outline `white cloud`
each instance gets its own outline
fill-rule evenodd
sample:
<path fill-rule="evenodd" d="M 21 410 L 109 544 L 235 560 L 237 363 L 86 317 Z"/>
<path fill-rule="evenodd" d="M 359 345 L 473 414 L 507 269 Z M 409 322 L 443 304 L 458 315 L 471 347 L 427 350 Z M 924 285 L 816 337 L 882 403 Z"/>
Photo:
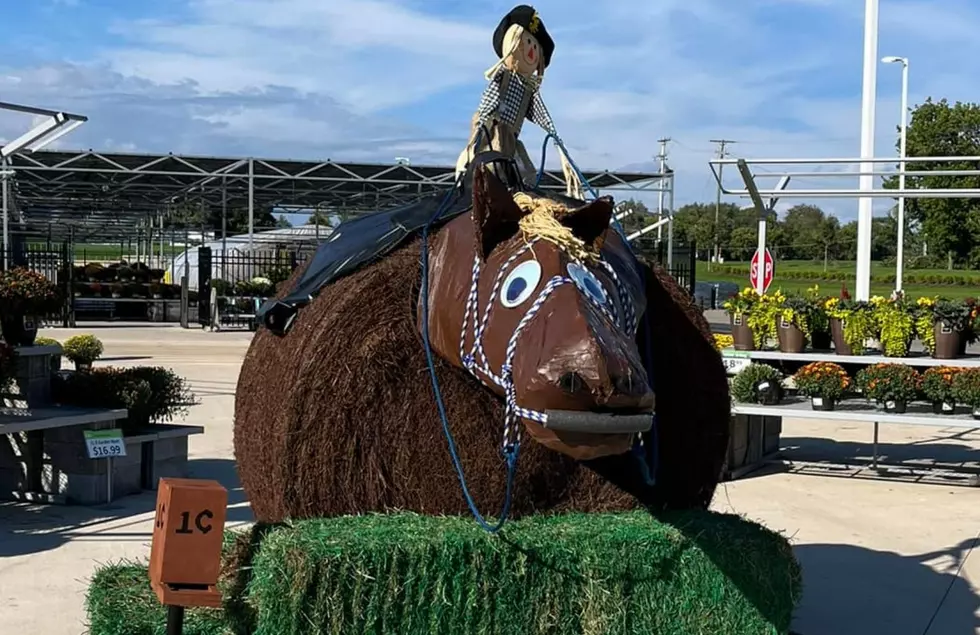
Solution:
<path fill-rule="evenodd" d="M 97 54 L 70 63 L 51 60 L 27 68 L 9 61 L 0 63 L 0 90 L 6 99 L 79 111 L 90 116 L 90 123 L 63 141 L 71 145 L 195 153 L 390 161 L 396 156 L 410 156 L 414 164 L 455 161 L 483 86 L 482 72 L 494 61 L 489 41 L 497 21 L 513 4 L 501 0 L 455 7 L 456 18 L 436 15 L 436 8 L 451 5 L 410 0 L 186 0 L 179 18 L 117 19 Z M 677 172 L 677 204 L 713 197 L 714 182 L 707 164 L 714 148 L 708 139 L 734 138 L 733 154 L 748 157 L 857 156 L 859 144 L 863 6 L 850 0 L 671 0 L 647 3 L 623 0 L 545 0 L 535 3 L 558 45 L 542 93 L 576 161 L 584 168 L 652 167 L 659 137 L 671 136 L 670 164 Z M 980 52 L 974 33 L 980 25 L 980 11 L 966 0 L 947 0 L 942 4 L 889 0 L 881 5 L 879 52 L 910 57 L 913 105 L 930 95 L 969 100 L 978 85 L 966 61 Z M 897 67 L 878 68 L 877 155 L 893 155 L 899 86 Z M 539 157 L 542 134 L 529 123 L 523 135 L 532 157 Z M 821 206 L 853 217 L 855 201 L 820 201 Z M 0 116 L 0 137 L 19 133 L 18 125 Z M 800 185 L 822 187 L 817 178 Z"/>

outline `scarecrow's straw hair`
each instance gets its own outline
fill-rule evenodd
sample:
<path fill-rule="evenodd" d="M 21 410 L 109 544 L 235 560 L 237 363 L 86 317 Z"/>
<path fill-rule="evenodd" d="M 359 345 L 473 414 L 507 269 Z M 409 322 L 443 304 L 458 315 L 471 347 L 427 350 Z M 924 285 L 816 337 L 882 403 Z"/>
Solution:
<path fill-rule="evenodd" d="M 518 223 L 526 241 L 530 237 L 538 237 L 556 245 L 578 260 L 594 263 L 598 261 L 598 254 L 593 245 L 588 245 L 581 239 L 574 235 L 571 229 L 561 223 L 559 218 L 569 212 L 567 206 L 551 199 L 540 197 L 532 197 L 525 193 L 519 192 L 514 195 L 515 202 L 525 213 Z"/>

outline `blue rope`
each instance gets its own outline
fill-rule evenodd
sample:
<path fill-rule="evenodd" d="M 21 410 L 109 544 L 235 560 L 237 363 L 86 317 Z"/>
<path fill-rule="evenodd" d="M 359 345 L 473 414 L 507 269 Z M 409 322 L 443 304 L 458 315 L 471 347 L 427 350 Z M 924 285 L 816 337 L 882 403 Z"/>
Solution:
<path fill-rule="evenodd" d="M 437 377 L 429 336 L 428 306 L 429 302 L 428 285 L 428 235 L 431 225 L 437 221 L 447 208 L 455 189 L 450 189 L 435 213 L 423 227 L 421 237 L 422 242 L 421 251 L 422 282 L 420 292 L 423 298 L 422 317 L 424 326 L 422 334 L 432 386 L 449 450 L 467 505 L 479 525 L 490 533 L 496 533 L 505 523 L 510 512 L 513 485 L 519 451 L 519 443 L 504 449 L 504 454 L 507 466 L 507 476 L 505 497 L 500 516 L 496 524 L 491 526 L 480 513 L 468 489 L 452 433 L 449 428 L 449 424 Z"/>
<path fill-rule="evenodd" d="M 653 456 L 653 466 L 651 470 L 646 461 L 645 453 L 638 444 L 633 447 L 633 455 L 640 460 L 641 474 L 647 486 L 653 486 L 656 481 L 656 474 L 659 462 L 659 455 L 656 414 L 654 414 L 650 434 Z M 588 189 L 594 198 L 598 198 L 598 192 L 588 181 L 570 156 L 562 141 L 555 134 L 548 132 L 542 142 L 541 159 L 534 186 L 538 187 L 544 175 L 548 140 L 553 140 L 563 153 L 579 179 Z M 649 321 L 643 319 L 644 329 L 646 358 L 645 363 L 647 375 L 653 386 L 653 362 Z M 632 256 L 636 259 L 636 254 L 628 240 L 624 228 L 614 216 L 612 222 L 613 226 L 621 235 Z"/>

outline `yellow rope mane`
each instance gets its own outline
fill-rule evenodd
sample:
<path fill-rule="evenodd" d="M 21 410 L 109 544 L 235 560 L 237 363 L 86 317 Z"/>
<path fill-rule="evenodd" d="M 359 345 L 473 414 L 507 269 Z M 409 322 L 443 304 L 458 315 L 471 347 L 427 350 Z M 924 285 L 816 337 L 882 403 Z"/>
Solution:
<path fill-rule="evenodd" d="M 598 251 L 573 234 L 571 229 L 562 224 L 559 219 L 570 210 L 564 205 L 551 199 L 532 197 L 525 193 L 519 192 L 514 195 L 514 199 L 517 204 L 526 214 L 519 222 L 519 227 L 524 235 L 525 241 L 530 236 L 538 237 L 565 249 L 570 255 L 583 261 L 594 262 L 598 261 Z"/>

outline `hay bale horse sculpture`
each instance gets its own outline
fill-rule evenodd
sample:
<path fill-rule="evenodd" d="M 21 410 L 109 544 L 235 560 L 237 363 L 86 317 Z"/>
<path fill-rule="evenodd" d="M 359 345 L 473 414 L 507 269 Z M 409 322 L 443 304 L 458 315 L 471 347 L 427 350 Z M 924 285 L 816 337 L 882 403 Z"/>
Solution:
<path fill-rule="evenodd" d="M 541 512 L 623 510 L 643 505 L 653 508 L 706 507 L 713 496 L 728 443 L 729 394 L 725 373 L 704 318 L 688 296 L 660 267 L 635 261 L 620 233 L 610 227 L 612 199 L 602 197 L 589 203 L 538 190 L 513 192 L 476 160 L 428 238 L 428 277 L 421 280 L 419 218 L 431 216 L 436 203 L 430 199 L 391 214 L 372 215 L 342 224 L 313 260 L 285 286 L 293 290 L 261 309 L 266 328 L 258 331 L 243 362 L 236 394 L 234 441 L 240 479 L 259 521 L 404 510 L 430 514 L 467 514 L 469 509 L 444 436 L 423 341 L 426 312 L 436 375 L 456 452 L 473 504 L 484 513 L 495 514 L 508 491 L 507 467 L 500 448 L 520 448 L 511 494 L 510 518 Z M 648 349 L 656 385 L 655 399 L 641 359 Z M 358 232 L 378 237 L 368 246 Z M 419 289 L 428 286 L 428 307 Z"/>

